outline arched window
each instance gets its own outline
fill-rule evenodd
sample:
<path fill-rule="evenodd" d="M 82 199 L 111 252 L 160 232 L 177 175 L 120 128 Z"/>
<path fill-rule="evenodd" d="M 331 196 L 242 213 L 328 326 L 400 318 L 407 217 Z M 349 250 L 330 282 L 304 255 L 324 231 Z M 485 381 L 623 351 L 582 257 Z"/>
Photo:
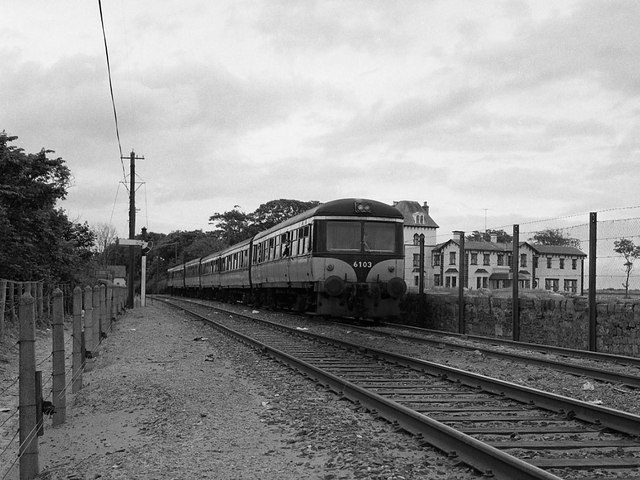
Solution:
<path fill-rule="evenodd" d="M 413 244 L 415 245 L 419 245 L 420 243 L 420 238 L 419 234 L 415 233 L 413 239 Z"/>

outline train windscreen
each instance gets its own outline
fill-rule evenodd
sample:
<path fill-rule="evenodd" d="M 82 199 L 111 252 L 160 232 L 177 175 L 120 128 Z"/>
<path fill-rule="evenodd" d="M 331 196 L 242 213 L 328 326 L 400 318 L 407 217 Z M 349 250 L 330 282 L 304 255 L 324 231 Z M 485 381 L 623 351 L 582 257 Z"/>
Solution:
<path fill-rule="evenodd" d="M 385 252 L 390 253 L 395 251 L 396 245 L 396 225 L 391 223 L 372 222 L 330 221 L 327 224 L 327 232 L 326 243 L 328 251 L 359 252 Z"/>

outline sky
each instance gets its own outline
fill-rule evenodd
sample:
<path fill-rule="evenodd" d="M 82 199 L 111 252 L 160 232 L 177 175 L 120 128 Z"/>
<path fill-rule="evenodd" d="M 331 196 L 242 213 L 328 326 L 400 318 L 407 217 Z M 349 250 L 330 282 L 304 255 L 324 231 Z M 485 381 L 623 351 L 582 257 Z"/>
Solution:
<path fill-rule="evenodd" d="M 74 178 L 62 206 L 73 221 L 114 225 L 120 237 L 128 237 L 129 152 L 145 158 L 136 162 L 137 231 L 213 230 L 209 216 L 238 208 L 248 213 L 274 199 L 329 201 L 348 197 L 369 198 L 388 203 L 401 200 L 427 202 L 442 237 L 451 237 L 452 230 L 476 230 L 640 204 L 637 167 L 640 156 L 640 6 L 637 0 L 444 0 L 213 0 L 102 0 L 123 161 L 116 135 L 98 1 L 5 0 L 0 22 L 0 129 L 20 138 L 13 144 L 32 154 L 45 147 L 64 159 Z"/>

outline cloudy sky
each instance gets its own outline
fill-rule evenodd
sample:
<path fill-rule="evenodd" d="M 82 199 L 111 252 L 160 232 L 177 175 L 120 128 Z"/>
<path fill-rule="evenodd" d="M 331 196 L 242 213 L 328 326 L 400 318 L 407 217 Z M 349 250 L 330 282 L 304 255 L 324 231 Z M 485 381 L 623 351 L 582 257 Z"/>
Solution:
<path fill-rule="evenodd" d="M 138 224 L 156 232 L 209 229 L 208 216 L 239 206 L 248 213 L 269 200 L 281 198 L 326 201 L 346 197 L 427 202 L 443 236 L 449 237 L 451 230 L 471 230 L 639 204 L 637 165 L 640 158 L 640 2 L 634 0 L 478 1 L 438 0 L 215 0 L 152 1 L 102 0 L 123 155 L 133 151 L 146 159 L 138 162 Z M 75 179 L 62 206 L 73 220 L 113 224 L 124 238 L 128 233 L 128 194 L 123 184 L 130 165 L 119 158 L 97 0 L 4 0 L 0 22 L 0 128 L 20 139 L 14 144 L 32 153 L 46 147 L 65 160 Z"/>

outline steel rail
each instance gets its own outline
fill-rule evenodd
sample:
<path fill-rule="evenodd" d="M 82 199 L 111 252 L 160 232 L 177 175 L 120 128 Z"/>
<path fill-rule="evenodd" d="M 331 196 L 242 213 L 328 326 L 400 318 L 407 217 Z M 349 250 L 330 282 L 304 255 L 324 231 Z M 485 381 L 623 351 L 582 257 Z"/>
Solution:
<path fill-rule="evenodd" d="M 360 345 L 343 340 L 317 335 L 263 319 L 257 319 L 248 315 L 234 313 L 234 315 L 265 323 L 276 328 L 312 338 L 322 338 L 325 342 L 341 345 L 347 349 L 370 353 L 382 359 L 447 379 L 491 393 L 500 395 L 550 411 L 566 415 L 570 419 L 575 418 L 620 432 L 636 436 L 640 436 L 640 417 L 626 412 L 585 402 L 556 394 L 502 380 L 497 379 L 432 362 L 386 351 Z"/>
<path fill-rule="evenodd" d="M 392 328 L 401 328 L 439 336 L 446 336 L 472 340 L 484 343 L 511 346 L 539 351 L 545 353 L 552 353 L 570 357 L 584 358 L 594 360 L 612 362 L 640 367 L 640 357 L 635 357 L 599 352 L 555 346 L 516 341 L 499 338 L 468 334 L 463 334 L 423 328 L 410 325 L 390 323 L 385 323 L 381 326 Z"/>
<path fill-rule="evenodd" d="M 360 387 L 355 384 L 323 370 L 249 336 L 225 326 L 184 307 L 178 306 L 181 310 L 213 326 L 224 334 L 256 349 L 290 366 L 332 390 L 362 405 L 375 414 L 418 436 L 427 443 L 441 450 L 450 456 L 455 456 L 486 475 L 507 480 L 561 480 L 561 478 L 531 464 L 521 460 L 483 442 L 375 393 Z M 270 322 L 266 322 L 281 327 L 293 334 L 312 338 L 314 335 Z M 327 340 L 316 337 L 315 340 Z"/>
<path fill-rule="evenodd" d="M 394 332 L 389 334 L 402 339 L 439 346 L 458 351 L 479 351 L 487 356 L 518 361 L 523 361 L 530 364 L 543 366 L 567 373 L 591 378 L 611 383 L 617 383 L 636 388 L 640 388 L 640 377 L 609 371 L 604 369 L 570 364 L 548 359 L 535 358 L 524 354 L 497 351 L 492 349 L 475 346 L 465 345 L 439 340 L 400 334 Z M 383 335 L 387 334 L 374 328 L 349 325 L 350 328 L 370 333 L 374 332 Z M 522 348 L 523 344 L 519 342 L 510 342 L 511 344 L 515 343 L 518 345 L 511 345 Z M 598 360 L 605 360 L 601 356 Z M 577 359 L 578 355 L 576 352 L 575 356 Z M 389 324 L 388 328 L 392 328 Z"/>

